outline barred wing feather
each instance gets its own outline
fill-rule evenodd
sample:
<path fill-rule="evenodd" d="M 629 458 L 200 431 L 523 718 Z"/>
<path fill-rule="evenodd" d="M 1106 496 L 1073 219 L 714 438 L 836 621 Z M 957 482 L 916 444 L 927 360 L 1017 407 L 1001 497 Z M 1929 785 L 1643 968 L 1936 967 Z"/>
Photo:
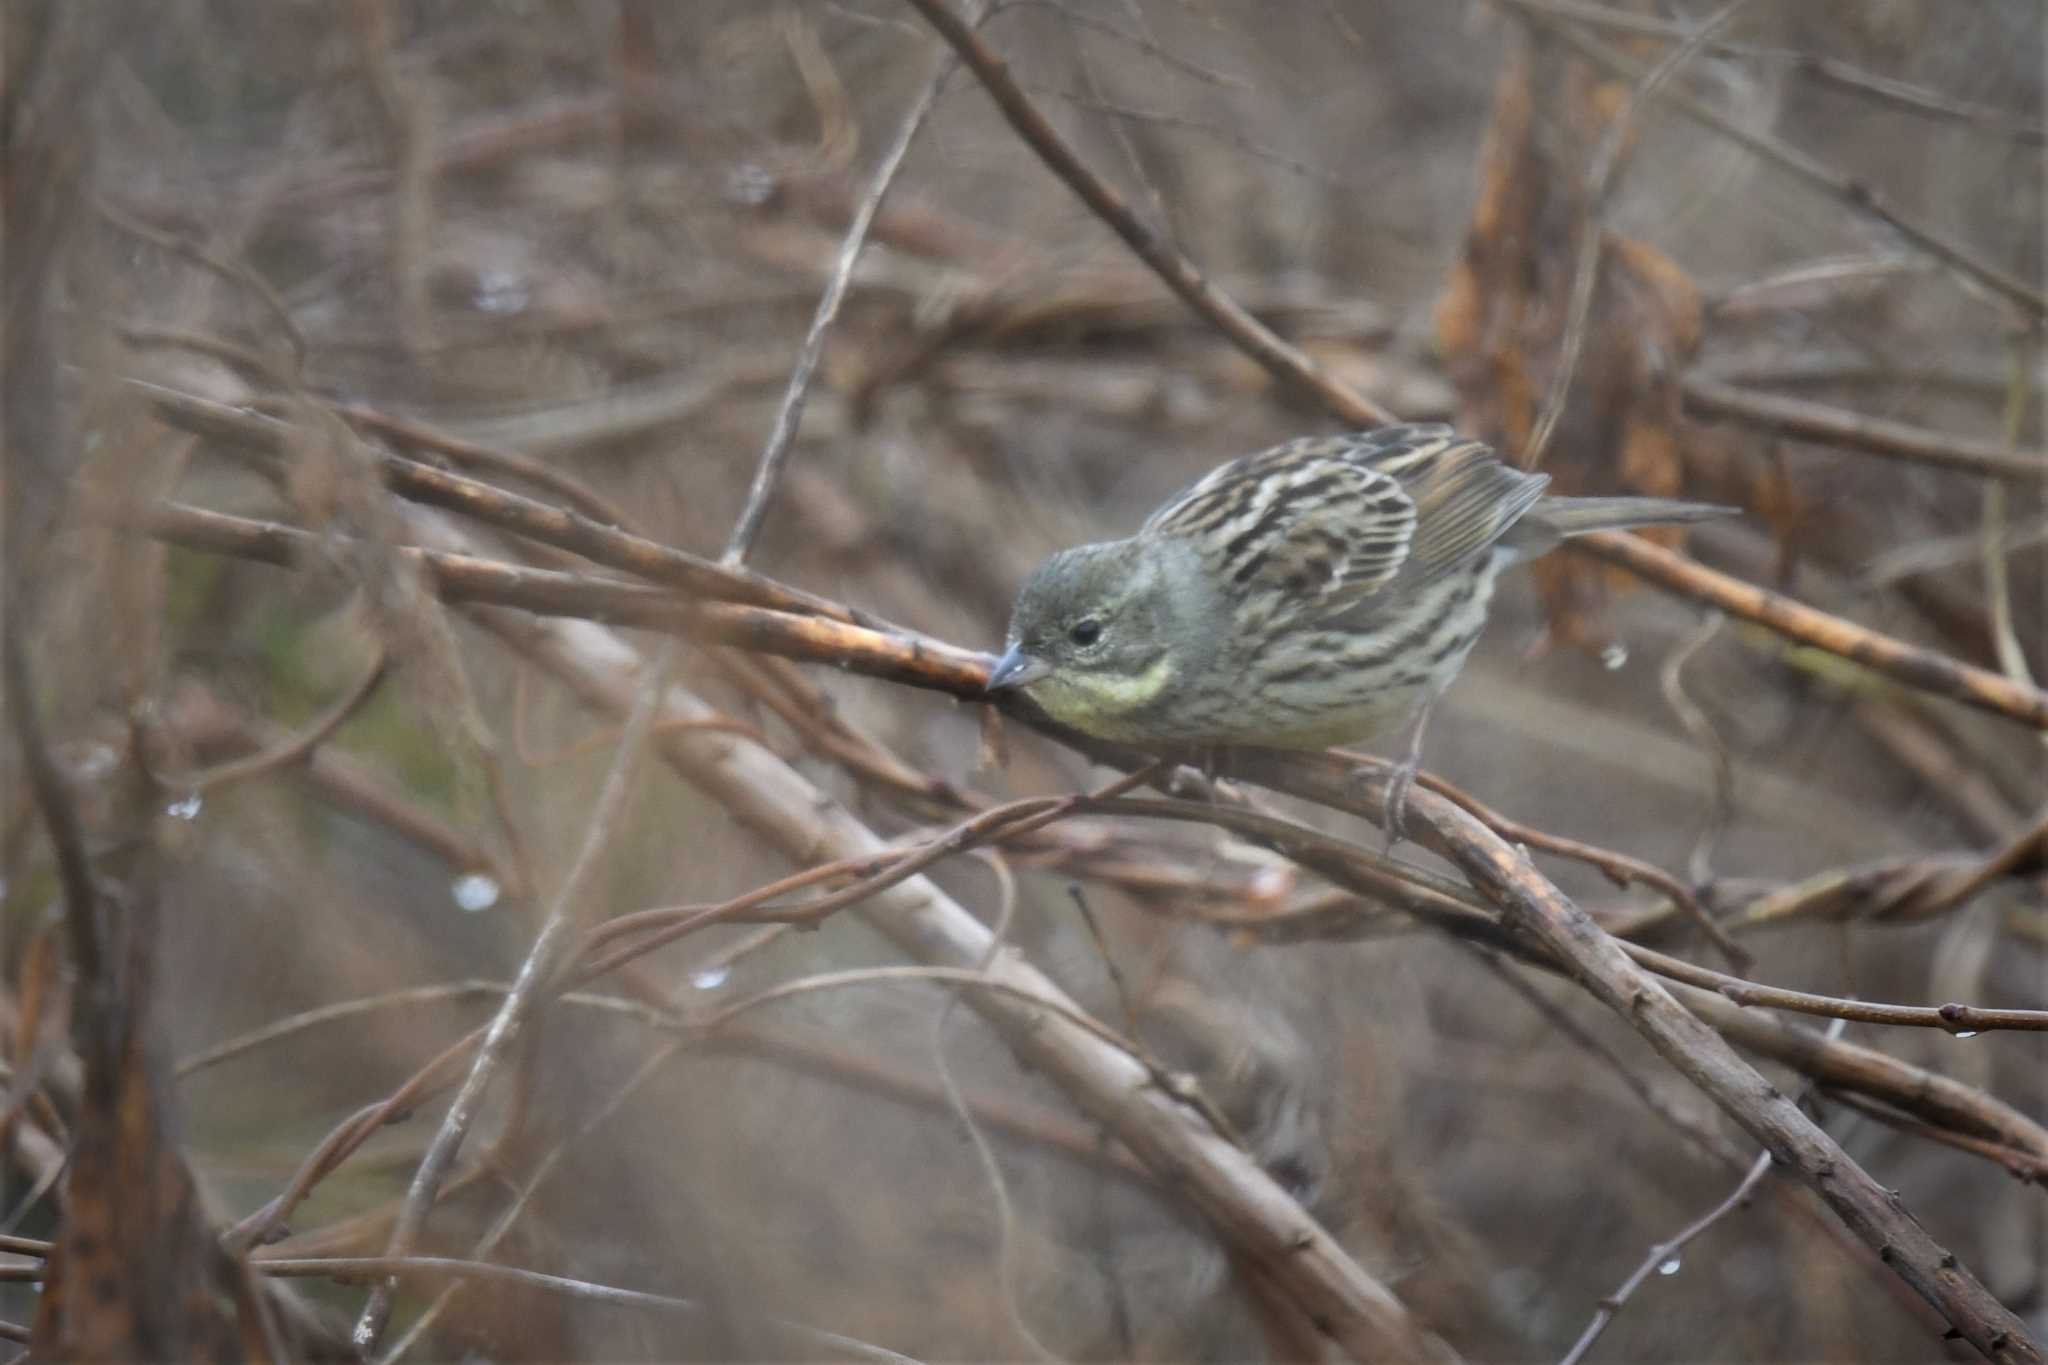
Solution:
<path fill-rule="evenodd" d="M 1398 480 L 1416 505 L 1417 527 L 1411 553 L 1414 578 L 1430 578 L 1493 546 L 1541 497 L 1549 481 L 1546 475 L 1524 473 L 1501 462 L 1487 445 L 1457 435 L 1449 426 L 1435 424 L 1381 429 L 1358 438 L 1355 459 Z"/>
<path fill-rule="evenodd" d="M 1406 564 L 1417 532 L 1417 507 L 1397 478 L 1343 457 L 1343 445 L 1319 439 L 1293 443 L 1225 464 L 1158 511 L 1145 524 L 1140 533 L 1192 538 L 1218 558 L 1212 566 L 1228 591 L 1242 593 L 1278 589 L 1295 609 L 1321 614 L 1343 610 L 1383 588 Z"/>

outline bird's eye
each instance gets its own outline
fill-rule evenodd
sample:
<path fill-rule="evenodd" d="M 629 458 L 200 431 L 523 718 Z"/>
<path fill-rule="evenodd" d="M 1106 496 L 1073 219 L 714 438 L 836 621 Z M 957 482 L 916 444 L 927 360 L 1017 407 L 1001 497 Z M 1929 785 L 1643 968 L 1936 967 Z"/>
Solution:
<path fill-rule="evenodd" d="M 1101 622 L 1094 618 L 1084 618 L 1069 627 L 1068 635 L 1071 642 L 1078 647 L 1085 648 L 1092 646 L 1100 639 L 1103 628 Z"/>

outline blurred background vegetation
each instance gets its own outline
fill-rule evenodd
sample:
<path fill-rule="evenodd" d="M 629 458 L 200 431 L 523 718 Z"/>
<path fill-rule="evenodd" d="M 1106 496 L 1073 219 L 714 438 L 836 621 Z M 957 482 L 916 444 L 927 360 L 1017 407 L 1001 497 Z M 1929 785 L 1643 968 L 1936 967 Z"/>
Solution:
<path fill-rule="evenodd" d="M 157 919 L 142 1040 L 207 1221 L 235 1224 L 280 1195 L 325 1137 L 488 1017 L 579 850 L 616 746 L 616 721 L 430 592 L 389 547 L 431 534 L 379 484 L 364 450 L 385 445 L 559 504 L 566 475 L 650 538 L 715 559 L 724 548 L 850 220 L 941 50 L 913 8 L 887 0 L 827 3 L 175 0 L 153 5 L 7 4 L 8 614 L 97 858 L 132 859 Z M 1654 491 L 1742 504 L 1751 515 L 1685 542 L 1703 562 L 2017 681 L 2048 668 L 2040 383 L 2044 10 L 2032 0 L 1754 0 L 1686 49 L 1706 4 L 1004 0 L 980 31 L 1083 159 L 1250 312 L 1384 408 L 1527 451 L 1562 390 L 1540 465 L 1571 491 Z M 682 1317 L 486 1284 L 455 1295 L 413 1354 L 442 1360 L 836 1358 L 852 1348 L 767 1331 L 779 1319 L 923 1358 L 1246 1358 L 1290 1353 L 1212 1233 L 965 1010 L 927 983 L 807 993 L 685 1044 L 627 1010 L 558 1006 L 514 1048 L 419 1247 L 466 1257 L 546 1162 L 546 1177 L 487 1259 L 698 1302 Z M 1347 902 L 1311 874 L 1215 830 L 1090 818 L 1056 841 L 931 871 L 1100 1017 L 1195 1072 L 1270 1169 L 1427 1328 L 1473 1360 L 1558 1357 L 1645 1252 L 1724 1198 L 1755 1148 L 1625 1025 L 1576 989 L 1389 914 L 1308 943 L 1202 921 Z M 1187 310 L 1015 137 L 967 71 L 943 83 L 858 259 L 750 568 L 957 646 L 995 646 L 1019 576 L 1052 548 L 1125 533 L 1162 497 L 1225 457 L 1338 424 Z M 1665 867 L 1733 922 L 1765 892 L 1846 869 L 2001 848 L 2038 825 L 2047 797 L 2041 736 L 1564 556 L 1507 587 L 1474 663 L 1438 710 L 1424 764 L 1520 822 Z M 977 802 L 1101 782 L 1076 753 L 938 693 L 749 655 L 685 636 L 671 674 L 887 838 L 948 825 Z M 1943 1357 L 1942 1325 L 1801 1189 L 1769 1180 L 1624 1306 L 1595 1359 L 1919 1361 Z M 1967 901 L 1921 915 L 1855 896 L 1740 931 L 1753 978 L 1848 998 L 2040 1008 L 2048 939 L 2039 848 Z M 62 1175 L 88 1105 L 64 934 L 62 869 L 11 747 L 0 833 L 8 1068 L 1 1233 L 60 1236 Z M 2042 1174 L 1819 1095 L 1825 1127 L 2037 1332 L 2048 1324 Z M 800 869 L 703 791 L 648 760 L 574 909 L 585 925 L 651 907 L 718 902 Z M 809 933 L 726 925 L 680 939 L 590 993 L 702 1010 L 820 971 L 902 963 L 902 951 L 848 913 Z M 447 1101 L 441 1093 L 312 1184 L 265 1255 L 377 1254 Z M 2048 1109 L 2043 1035 L 1853 1026 L 1844 1035 L 2037 1116 Z M 150 538 L 137 520 L 159 498 L 311 530 L 299 572 Z M 137 380 L 287 419 L 282 477 L 163 418 Z M 1714 962 L 1655 890 L 1548 857 L 1542 867 L 1603 921 Z M 295 1280 L 311 1339 L 340 1340 L 364 1289 Z M 234 781 L 181 781 L 303 735 L 341 702 L 339 726 L 307 752 Z M 935 1044 L 989 1133 L 1007 1204 L 944 1100 Z M 475 552 L 551 568 L 572 556 L 480 529 Z M 365 1004 L 214 1059 L 209 1048 L 342 1001 Z M 1572 340 L 1573 290 L 1589 238 L 1605 265 Z M 1769 404 L 1787 399 L 1847 424 L 1825 441 Z M 394 1339 L 438 1296 L 431 1282 L 400 1295 Z M 1362 823 L 1276 800 L 1276 807 L 1372 843 Z M 30 1323 L 35 1294 L 4 1283 L 0 1319 Z M 1885 215 L 1921 226 L 1968 258 L 1944 261 Z M 1949 451 L 2014 462 L 1993 480 Z"/>

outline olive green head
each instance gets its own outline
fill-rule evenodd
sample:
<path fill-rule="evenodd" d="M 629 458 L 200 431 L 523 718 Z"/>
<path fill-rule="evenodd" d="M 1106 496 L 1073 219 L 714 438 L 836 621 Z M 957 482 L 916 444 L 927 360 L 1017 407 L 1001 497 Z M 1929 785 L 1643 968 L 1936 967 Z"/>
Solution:
<path fill-rule="evenodd" d="M 1210 597 L 1191 548 L 1173 541 L 1143 537 L 1066 549 L 1046 559 L 1026 578 L 1012 611 L 1004 654 L 990 675 L 988 691 L 1022 688 L 1056 720 L 1103 738 L 1136 739 L 1155 732 L 1157 724 L 1148 720 L 1170 698 L 1174 685 L 1195 667 L 1206 632 L 1201 619 Z"/>

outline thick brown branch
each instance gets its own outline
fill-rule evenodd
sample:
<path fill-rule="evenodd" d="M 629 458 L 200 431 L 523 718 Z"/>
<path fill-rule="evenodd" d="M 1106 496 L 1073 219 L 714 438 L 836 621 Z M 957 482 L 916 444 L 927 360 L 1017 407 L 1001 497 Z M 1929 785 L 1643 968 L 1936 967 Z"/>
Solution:
<path fill-rule="evenodd" d="M 714 599 L 740 601 L 849 621 L 862 618 L 842 605 L 788 587 L 741 568 L 723 568 L 697 556 L 593 520 L 588 516 L 521 496 L 489 484 L 372 448 L 369 456 L 392 491 L 407 500 L 464 514 L 494 526 L 577 554 L 600 564 Z M 177 428 L 222 440 L 273 460 L 289 455 L 295 431 L 289 424 L 249 411 L 141 381 L 130 381 L 151 403 L 160 419 Z"/>
<path fill-rule="evenodd" d="M 1675 983 L 1671 989 L 1691 1010 L 1736 1044 L 1787 1066 L 1831 1088 L 1864 1094 L 1946 1129 L 1980 1136 L 2048 1162 L 2048 1127 L 1977 1088 L 1873 1048 L 1829 1037 L 1816 1029 L 1738 1005 L 1717 992 Z"/>
<path fill-rule="evenodd" d="M 1666 588 L 1765 627 L 1797 643 L 1838 655 L 1910 686 L 2022 722 L 2036 729 L 2048 728 L 2048 692 L 1864 627 L 1707 567 L 1638 536 L 1610 531 L 1578 537 L 1572 544 Z"/>
<path fill-rule="evenodd" d="M 1997 1362 L 2039 1362 L 2042 1356 L 2023 1324 L 1834 1141 L 1631 958 L 1629 953 L 1541 875 L 1529 860 L 1466 812 L 1433 792 L 1411 791 L 1407 813 L 1411 833 L 1458 867 L 1514 927 L 1548 948 L 1594 996 L 1630 1023 L 1676 1069 L 1701 1089 L 1792 1173 L 1822 1198 L 1843 1222 L 1986 1357 Z M 1379 819 L 1381 793 L 1361 801 L 1346 764 L 1334 758 L 1251 754 L 1236 756 L 1230 767 L 1237 775 L 1287 793 Z"/>

